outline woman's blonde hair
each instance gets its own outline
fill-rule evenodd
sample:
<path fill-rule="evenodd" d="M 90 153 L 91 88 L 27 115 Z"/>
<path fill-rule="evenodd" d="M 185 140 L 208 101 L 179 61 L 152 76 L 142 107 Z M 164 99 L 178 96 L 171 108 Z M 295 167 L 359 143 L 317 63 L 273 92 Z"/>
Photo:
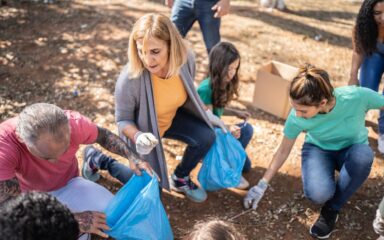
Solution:
<path fill-rule="evenodd" d="M 197 224 L 194 226 L 194 230 L 187 236 L 185 240 L 245 240 L 244 236 L 243 236 L 229 223 L 219 220 L 215 219 L 207 222 L 201 222 Z"/>
<path fill-rule="evenodd" d="M 165 41 L 168 47 L 168 57 L 169 67 L 167 77 L 173 76 L 178 73 L 181 66 L 187 62 L 187 48 L 181 36 L 176 28 L 168 17 L 164 15 L 156 13 L 151 13 L 145 15 L 138 19 L 134 25 L 129 39 L 128 56 L 129 63 L 128 64 L 130 74 L 134 77 L 141 75 L 145 68 L 143 63 L 139 56 L 136 44 L 136 40 L 143 39 L 145 47 L 145 42 L 148 38 L 153 37 Z"/>
<path fill-rule="evenodd" d="M 328 73 L 324 70 L 316 67 L 310 64 L 306 64 L 300 67 L 298 75 L 293 79 L 290 85 L 289 90 L 290 98 L 295 101 L 302 105 L 309 106 L 319 106 L 322 100 L 326 99 L 330 102 L 334 97 L 333 93 L 334 89 L 330 82 Z"/>

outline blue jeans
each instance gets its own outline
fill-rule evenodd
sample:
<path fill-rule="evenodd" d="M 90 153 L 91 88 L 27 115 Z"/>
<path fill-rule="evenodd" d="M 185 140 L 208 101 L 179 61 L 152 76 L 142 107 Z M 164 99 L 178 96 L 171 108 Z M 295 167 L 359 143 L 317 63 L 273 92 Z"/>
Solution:
<path fill-rule="evenodd" d="M 176 140 L 182 141 L 188 145 L 186 148 L 180 164 L 176 168 L 174 173 L 177 177 L 181 178 L 189 175 L 192 170 L 196 167 L 199 161 L 203 159 L 208 152 L 215 140 L 215 133 L 206 123 L 192 115 L 186 112 L 180 108 L 177 112 L 173 120 L 171 127 L 164 133 L 164 137 Z"/>
<path fill-rule="evenodd" d="M 372 55 L 364 57 L 362 64 L 360 68 L 360 74 L 359 78 L 360 86 L 369 88 L 375 91 L 378 91 L 379 85 L 381 81 L 382 74 L 384 73 L 384 55 L 380 53 L 376 52 L 372 54 Z M 380 134 L 384 134 L 384 111 L 380 111 L 380 116 L 378 120 L 379 132 Z"/>
<path fill-rule="evenodd" d="M 195 21 L 198 21 L 201 30 L 203 35 L 204 40 L 208 53 L 209 53 L 213 46 L 220 42 L 220 30 L 221 18 L 214 18 L 215 12 L 211 9 L 219 0 L 175 0 L 172 8 L 171 19 L 174 23 L 183 37 L 185 37 L 191 28 Z"/>
<path fill-rule="evenodd" d="M 370 172 L 374 156 L 373 152 L 369 145 L 363 144 L 355 144 L 343 149 L 335 151 L 324 150 L 312 144 L 304 143 L 302 150 L 302 178 L 304 190 L 304 194 L 308 199 L 317 204 L 325 204 L 332 209 L 339 211 L 351 196 L 363 183 L 367 178 Z M 339 175 L 337 180 L 335 180 L 335 170 L 339 171 Z"/>
<path fill-rule="evenodd" d="M 246 148 L 250 141 L 253 135 L 253 128 L 251 124 L 247 123 L 243 126 L 242 125 L 244 124 L 241 123 L 236 125 L 240 127 L 241 127 L 241 134 L 239 139 L 237 140 L 240 142 L 244 149 Z M 246 156 L 246 158 L 242 172 L 249 172 L 251 168 L 251 162 L 248 156 Z"/>
<path fill-rule="evenodd" d="M 190 114 L 186 113 L 183 109 L 179 109 L 173 120 L 171 127 L 165 132 L 164 137 L 181 141 L 188 145 L 184 153 L 181 163 L 175 168 L 175 175 L 180 178 L 182 177 L 189 176 L 190 172 L 196 167 L 198 163 L 206 154 L 209 150 L 215 139 L 215 133 L 206 123 Z M 111 175 L 124 184 L 129 180 L 133 173 L 129 167 L 122 164 L 116 160 L 101 153 L 95 155 L 93 161 L 98 165 L 100 170 L 107 170 Z"/>

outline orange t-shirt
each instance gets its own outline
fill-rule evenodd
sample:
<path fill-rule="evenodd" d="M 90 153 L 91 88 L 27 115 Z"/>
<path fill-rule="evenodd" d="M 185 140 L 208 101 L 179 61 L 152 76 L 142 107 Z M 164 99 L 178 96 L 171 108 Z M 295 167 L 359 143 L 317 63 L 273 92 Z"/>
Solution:
<path fill-rule="evenodd" d="M 154 102 L 156 110 L 157 118 L 159 129 L 160 136 L 161 138 L 168 129 L 169 129 L 176 114 L 177 109 L 184 104 L 187 99 L 187 93 L 184 86 L 183 82 L 179 75 L 173 76 L 167 79 L 163 79 L 151 74 L 152 84 L 153 88 Z"/>

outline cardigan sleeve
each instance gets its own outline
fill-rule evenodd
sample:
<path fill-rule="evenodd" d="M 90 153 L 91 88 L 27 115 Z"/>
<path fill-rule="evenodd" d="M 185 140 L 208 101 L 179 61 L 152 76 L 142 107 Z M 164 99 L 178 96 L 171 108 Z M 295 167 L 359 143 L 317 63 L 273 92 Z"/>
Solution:
<path fill-rule="evenodd" d="M 193 51 L 189 50 L 188 53 L 187 57 L 187 61 L 188 69 L 192 77 L 192 81 L 194 81 L 195 80 L 196 70 L 195 53 L 194 55 Z"/>
<path fill-rule="evenodd" d="M 115 90 L 115 120 L 121 130 L 125 125 L 130 124 L 134 124 L 136 116 L 135 115 L 136 109 L 138 105 L 138 99 L 139 89 L 140 83 L 139 85 L 140 78 L 130 78 L 129 75 L 127 66 L 125 66 L 118 78 L 116 83 Z"/>

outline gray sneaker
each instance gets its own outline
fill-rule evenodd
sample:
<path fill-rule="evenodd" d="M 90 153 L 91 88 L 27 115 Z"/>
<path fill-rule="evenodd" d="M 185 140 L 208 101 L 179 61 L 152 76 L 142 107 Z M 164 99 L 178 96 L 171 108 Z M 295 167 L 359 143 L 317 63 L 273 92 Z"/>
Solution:
<path fill-rule="evenodd" d="M 89 145 L 84 149 L 83 154 L 83 155 L 82 176 L 86 179 L 91 181 L 94 182 L 98 181 L 100 179 L 100 175 L 98 172 L 98 168 L 93 164 L 92 163 L 92 159 L 94 155 L 98 153 L 98 150 L 93 147 L 94 146 Z"/>

